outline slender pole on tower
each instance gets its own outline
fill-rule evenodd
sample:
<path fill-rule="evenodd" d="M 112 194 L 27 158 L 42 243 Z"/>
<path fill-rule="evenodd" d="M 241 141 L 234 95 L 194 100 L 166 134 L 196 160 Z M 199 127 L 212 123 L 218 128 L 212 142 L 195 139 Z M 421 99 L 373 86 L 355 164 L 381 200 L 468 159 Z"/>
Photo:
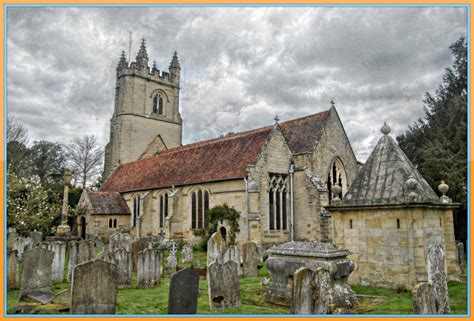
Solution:
<path fill-rule="evenodd" d="M 131 57 L 131 45 L 132 37 L 132 33 L 133 32 L 129 31 L 129 51 L 128 60 L 130 63 L 131 59 L 130 61 Z"/>

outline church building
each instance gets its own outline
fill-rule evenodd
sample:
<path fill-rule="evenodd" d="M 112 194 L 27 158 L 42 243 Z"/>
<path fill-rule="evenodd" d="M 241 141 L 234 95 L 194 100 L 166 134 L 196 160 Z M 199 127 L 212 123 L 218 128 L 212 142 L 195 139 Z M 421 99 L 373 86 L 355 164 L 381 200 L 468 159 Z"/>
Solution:
<path fill-rule="evenodd" d="M 106 179 L 99 192 L 84 192 L 78 205 L 78 218 L 79 232 L 83 237 L 106 236 L 118 229 L 129 229 L 134 236 L 163 236 L 167 239 L 180 239 L 194 244 L 200 240 L 199 231 L 208 226 L 208 209 L 226 203 L 240 212 L 239 229 L 236 238 L 238 245 L 249 240 L 265 246 L 295 239 L 302 240 L 322 240 L 326 209 L 333 197 L 332 186 L 339 185 L 345 195 L 358 170 L 358 164 L 341 121 L 333 104 L 328 109 L 316 110 L 314 114 L 284 122 L 275 121 L 264 127 L 185 145 L 182 145 L 182 124 L 179 101 L 181 67 L 175 51 L 167 72 L 158 70 L 155 63 L 150 70 L 145 42 L 143 40 L 135 61 L 128 63 L 123 53 L 117 68 L 114 111 L 110 122 L 110 140 L 106 147 L 104 175 Z"/>

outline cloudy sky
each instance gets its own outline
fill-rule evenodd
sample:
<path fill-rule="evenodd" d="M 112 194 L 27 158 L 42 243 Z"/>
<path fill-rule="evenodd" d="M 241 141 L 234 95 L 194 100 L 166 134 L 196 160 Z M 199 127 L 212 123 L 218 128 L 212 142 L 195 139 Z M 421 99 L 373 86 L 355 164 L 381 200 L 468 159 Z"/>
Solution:
<path fill-rule="evenodd" d="M 141 37 L 146 39 L 149 58 L 156 61 L 160 70 L 167 70 L 174 49 L 178 51 L 182 68 L 180 109 L 184 121 L 183 142 L 188 143 L 217 136 L 225 132 L 246 130 L 272 124 L 276 113 L 282 121 L 328 109 L 333 98 L 358 160 L 364 161 L 380 137 L 379 127 L 387 120 L 396 136 L 423 114 L 423 95 L 437 89 L 444 69 L 452 64 L 449 45 L 467 32 L 467 10 L 463 7 L 114 7 L 9 7 L 7 19 L 7 50 L 8 112 L 27 127 L 30 141 L 45 140 L 68 143 L 72 138 L 94 133 L 103 146 L 108 142 L 109 122 L 113 109 L 115 70 L 121 50 L 128 52 L 129 31 L 132 32 L 132 57 L 134 61 Z"/>

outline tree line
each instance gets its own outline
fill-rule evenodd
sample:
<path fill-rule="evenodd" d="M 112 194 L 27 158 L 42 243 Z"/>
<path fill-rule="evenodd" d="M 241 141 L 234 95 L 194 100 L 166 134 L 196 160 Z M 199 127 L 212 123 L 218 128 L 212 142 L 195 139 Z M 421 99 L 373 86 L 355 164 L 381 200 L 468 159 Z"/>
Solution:
<path fill-rule="evenodd" d="M 423 101 L 425 112 L 424 117 L 419 119 L 414 123 L 402 134 L 396 138 L 400 146 L 432 187 L 438 192 L 437 186 L 444 180 L 449 186 L 448 196 L 455 202 L 461 203 L 460 207 L 456 209 L 454 218 L 456 239 L 467 240 L 467 199 L 468 195 L 467 172 L 467 101 L 468 97 L 467 84 L 467 45 L 465 37 L 461 37 L 450 46 L 453 60 L 452 66 L 445 69 L 441 82 L 437 90 L 432 94 L 426 93 Z"/>
<path fill-rule="evenodd" d="M 73 174 L 69 196 L 70 213 L 74 214 L 74 209 L 84 189 L 96 189 L 101 183 L 103 151 L 98 144 L 95 137 L 91 135 L 75 138 L 68 144 L 63 144 L 43 140 L 34 142 L 29 146 L 28 132 L 25 126 L 10 115 L 7 120 L 7 222 L 9 227 L 15 227 L 20 234 L 35 229 L 47 234 L 54 232 L 54 227 L 58 225 L 60 221 L 63 192 L 63 175 L 65 167 L 72 169 Z M 72 215 L 70 225 L 74 227 L 74 215 Z"/>

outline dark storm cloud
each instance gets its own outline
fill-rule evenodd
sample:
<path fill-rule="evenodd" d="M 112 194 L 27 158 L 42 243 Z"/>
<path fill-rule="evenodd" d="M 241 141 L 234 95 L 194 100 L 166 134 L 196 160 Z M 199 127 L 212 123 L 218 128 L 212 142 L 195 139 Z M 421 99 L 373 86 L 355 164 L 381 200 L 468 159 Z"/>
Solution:
<path fill-rule="evenodd" d="M 113 108 L 115 69 L 121 50 L 128 52 L 129 30 L 133 33 L 131 56 L 133 61 L 142 36 L 146 39 L 150 62 L 156 60 L 159 69 L 167 70 L 174 49 L 178 50 L 182 68 L 180 109 L 184 120 L 184 143 L 212 137 L 230 131 L 239 131 L 272 124 L 275 114 L 285 120 L 325 110 L 333 98 L 358 158 L 364 161 L 379 138 L 379 129 L 385 119 L 391 124 L 395 136 L 423 114 L 422 98 L 425 92 L 435 90 L 440 82 L 443 70 L 451 64 L 449 45 L 466 32 L 466 9 L 459 7 L 367 7 L 245 8 L 215 7 L 36 7 L 32 8 L 8 8 L 8 31 L 7 49 L 8 57 L 8 111 L 28 127 L 31 141 L 44 139 L 65 142 L 87 133 L 94 133 L 104 146 L 108 139 L 109 121 Z"/>

